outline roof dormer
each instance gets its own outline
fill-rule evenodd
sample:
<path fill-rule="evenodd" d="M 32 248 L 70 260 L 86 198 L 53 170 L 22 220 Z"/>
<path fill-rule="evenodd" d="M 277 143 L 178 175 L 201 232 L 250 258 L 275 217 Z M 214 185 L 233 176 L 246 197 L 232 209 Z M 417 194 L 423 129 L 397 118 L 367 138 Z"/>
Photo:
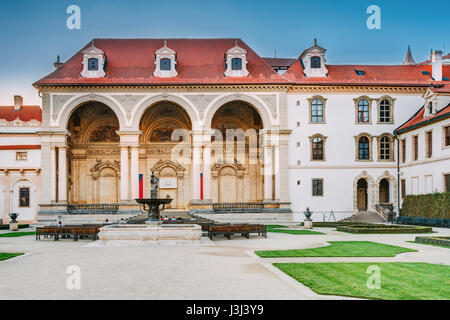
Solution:
<path fill-rule="evenodd" d="M 225 73 L 224 73 L 226 77 L 246 77 L 250 74 L 247 69 L 247 51 L 244 49 L 238 46 L 238 41 L 236 41 L 235 46 L 227 51 L 225 55 L 225 59 L 226 69 Z"/>
<path fill-rule="evenodd" d="M 103 51 L 95 47 L 93 40 L 91 46 L 82 52 L 83 56 L 83 62 L 82 60 L 83 67 L 83 71 L 81 72 L 81 76 L 87 78 L 100 78 L 106 76 L 105 69 L 106 71 L 106 63 L 107 59 Z"/>
<path fill-rule="evenodd" d="M 425 118 L 429 116 L 434 115 L 438 109 L 438 98 L 437 96 L 432 90 L 428 89 L 422 97 L 423 97 L 424 101 L 424 110 L 423 117 Z"/>
<path fill-rule="evenodd" d="M 326 66 L 326 62 L 325 55 L 326 49 L 323 48 L 317 45 L 317 41 L 318 40 L 314 39 L 314 45 L 303 52 L 300 59 L 304 68 L 304 73 L 306 77 L 326 77 L 328 73 Z"/>
<path fill-rule="evenodd" d="M 155 62 L 155 66 L 156 66 L 154 74 L 155 77 L 169 78 L 170 77 L 177 77 L 178 75 L 176 68 L 177 61 L 176 60 L 176 52 L 167 46 L 167 40 L 164 41 L 164 46 L 155 52 L 156 57 Z"/>

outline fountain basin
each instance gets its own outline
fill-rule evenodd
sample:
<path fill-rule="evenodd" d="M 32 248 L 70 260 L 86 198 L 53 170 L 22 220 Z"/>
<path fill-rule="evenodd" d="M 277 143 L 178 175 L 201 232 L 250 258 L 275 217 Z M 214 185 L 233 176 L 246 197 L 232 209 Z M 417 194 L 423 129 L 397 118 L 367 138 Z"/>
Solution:
<path fill-rule="evenodd" d="M 114 244 L 114 242 L 125 244 L 152 244 L 200 244 L 202 233 L 201 226 L 194 224 L 167 225 L 156 223 L 152 223 L 145 225 L 117 225 L 107 226 L 100 229 L 99 240 L 106 244 Z"/>

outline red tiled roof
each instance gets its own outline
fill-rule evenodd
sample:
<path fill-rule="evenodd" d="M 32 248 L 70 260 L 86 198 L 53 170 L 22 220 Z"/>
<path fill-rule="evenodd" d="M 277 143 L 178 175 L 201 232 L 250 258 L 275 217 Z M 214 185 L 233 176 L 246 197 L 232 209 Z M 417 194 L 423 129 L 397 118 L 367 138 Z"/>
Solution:
<path fill-rule="evenodd" d="M 19 111 L 14 111 L 14 106 L 0 106 L 0 119 L 4 119 L 8 121 L 13 121 L 18 118 L 21 120 L 26 122 L 34 119 L 42 123 L 42 109 L 38 106 L 22 106 Z"/>
<path fill-rule="evenodd" d="M 327 65 L 328 72 L 328 76 L 320 78 L 316 77 L 305 77 L 301 62 L 298 59 L 283 76 L 286 79 L 298 84 L 350 85 L 394 85 L 429 86 L 433 81 L 431 78 L 431 65 Z M 443 66 L 443 76 L 450 77 L 450 66 Z M 365 76 L 358 76 L 354 70 L 361 70 L 365 72 Z M 429 71 L 428 75 L 422 74 L 422 71 Z"/>
<path fill-rule="evenodd" d="M 273 67 L 290 67 L 296 60 L 297 59 L 287 58 L 263 58 L 267 63 Z"/>
<path fill-rule="evenodd" d="M 444 84 L 444 86 L 430 89 L 434 92 L 439 93 L 450 93 L 450 83 L 447 82 L 448 83 Z"/>
<path fill-rule="evenodd" d="M 423 117 L 425 110 L 425 106 L 420 109 L 413 117 L 404 124 L 395 130 L 397 132 L 403 133 L 412 129 L 430 122 L 439 120 L 440 119 L 450 117 L 450 104 L 448 105 L 435 114 L 427 117 L 425 118 Z"/>
<path fill-rule="evenodd" d="M 82 84 L 87 85 L 91 84 L 108 85 L 161 85 L 166 84 L 170 85 L 187 84 L 272 84 L 289 82 L 276 73 L 268 63 L 257 54 L 240 39 L 167 39 L 167 46 L 177 52 L 177 67 L 178 77 L 172 78 L 161 78 L 152 76 L 155 69 L 155 51 L 164 46 L 164 39 L 95 39 L 95 47 L 103 50 L 108 60 L 106 78 L 83 78 L 79 76 L 82 70 L 82 51 L 90 46 L 90 43 L 77 53 L 58 69 L 35 83 L 36 86 L 45 85 L 73 85 Z M 225 52 L 235 46 L 237 40 L 239 46 L 247 50 L 247 68 L 250 74 L 248 77 L 237 78 L 225 77 Z"/>
<path fill-rule="evenodd" d="M 0 150 L 39 150 L 41 149 L 41 145 L 0 145 Z"/>

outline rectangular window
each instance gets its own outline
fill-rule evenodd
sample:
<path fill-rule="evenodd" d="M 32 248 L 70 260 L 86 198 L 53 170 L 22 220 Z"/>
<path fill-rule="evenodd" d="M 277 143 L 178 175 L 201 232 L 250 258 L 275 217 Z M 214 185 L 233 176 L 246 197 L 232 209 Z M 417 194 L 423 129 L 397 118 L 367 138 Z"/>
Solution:
<path fill-rule="evenodd" d="M 323 196 L 323 179 L 314 179 L 312 180 L 313 196 Z"/>
<path fill-rule="evenodd" d="M 446 126 L 445 128 L 444 126 L 444 146 L 450 146 L 450 126 Z"/>
<path fill-rule="evenodd" d="M 404 140 L 401 140 L 401 147 L 402 159 L 402 163 L 405 163 L 406 161 L 406 139 L 402 139 Z"/>
<path fill-rule="evenodd" d="M 27 156 L 27 152 L 16 152 L 16 160 L 21 161 L 25 161 L 29 158 Z"/>
<path fill-rule="evenodd" d="M 401 181 L 401 198 L 404 199 L 406 195 L 406 181 L 407 180 L 403 179 Z"/>
<path fill-rule="evenodd" d="M 418 159 L 418 136 L 414 136 L 413 139 L 413 161 L 419 160 Z"/>
<path fill-rule="evenodd" d="M 426 132 L 427 150 L 426 148 L 427 158 L 431 158 L 432 156 L 432 131 L 427 131 L 429 132 Z"/>
<path fill-rule="evenodd" d="M 446 192 L 450 192 L 450 174 L 445 174 L 444 176 L 445 190 Z"/>
<path fill-rule="evenodd" d="M 19 191 L 19 207 L 22 208 L 30 207 L 30 189 L 28 188 L 20 188 Z"/>

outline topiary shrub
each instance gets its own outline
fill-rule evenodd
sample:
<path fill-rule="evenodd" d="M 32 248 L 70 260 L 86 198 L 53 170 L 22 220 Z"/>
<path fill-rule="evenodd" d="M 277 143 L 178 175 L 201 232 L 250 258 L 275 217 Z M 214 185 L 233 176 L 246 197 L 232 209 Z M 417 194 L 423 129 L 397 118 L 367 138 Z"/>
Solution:
<path fill-rule="evenodd" d="M 402 216 L 416 217 L 435 218 L 450 218 L 450 192 L 439 193 L 435 192 L 437 193 L 418 195 L 410 195 L 406 196 L 403 202 L 401 213 Z"/>

